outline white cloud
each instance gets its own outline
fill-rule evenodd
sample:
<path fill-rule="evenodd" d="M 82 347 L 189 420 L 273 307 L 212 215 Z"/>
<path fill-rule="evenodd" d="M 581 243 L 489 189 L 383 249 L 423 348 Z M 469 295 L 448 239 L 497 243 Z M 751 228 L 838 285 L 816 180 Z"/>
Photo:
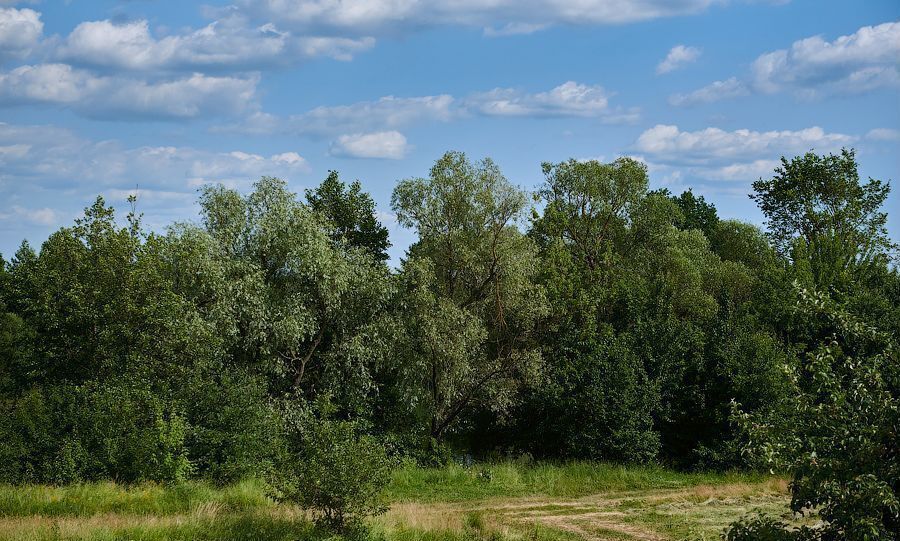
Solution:
<path fill-rule="evenodd" d="M 671 72 L 697 60 L 701 54 L 700 48 L 681 45 L 677 45 L 669 51 L 665 59 L 660 62 L 656 69 L 656 74 L 663 74 Z"/>
<path fill-rule="evenodd" d="M 43 24 L 40 18 L 42 14 L 30 9 L 0 8 L 0 61 L 10 58 L 26 57 L 36 45 L 37 46 L 42 36 Z"/>
<path fill-rule="evenodd" d="M 868 132 L 865 137 L 870 140 L 877 141 L 896 141 L 900 140 L 900 130 L 888 128 L 875 128 Z"/>
<path fill-rule="evenodd" d="M 525 30 L 555 24 L 592 25 L 605 24 L 621 24 L 666 17 L 698 13 L 725 0 L 684 0 L 677 2 L 666 0 L 581 0 L 576 2 L 557 0 L 531 0 L 524 2 L 513 0 L 463 0 L 452 2 L 433 0 L 241 0 L 240 4 L 246 12 L 267 20 L 277 20 L 288 26 L 305 30 L 339 32 L 370 35 L 442 25 L 458 25 L 511 30 Z"/>
<path fill-rule="evenodd" d="M 446 122 L 473 114 L 485 116 L 570 117 L 599 118 L 606 123 L 632 123 L 639 117 L 639 109 L 609 108 L 609 93 L 599 86 L 591 86 L 569 81 L 548 91 L 530 94 L 516 89 L 500 88 L 488 92 L 476 93 L 464 98 L 456 98 L 448 94 L 407 98 L 388 96 L 379 99 L 338 106 L 320 106 L 302 114 L 282 117 L 259 111 L 251 113 L 239 123 L 216 128 L 217 131 L 259 134 L 284 133 L 317 137 L 351 133 L 364 133 L 378 131 L 393 131 L 416 123 L 431 121 Z"/>
<path fill-rule="evenodd" d="M 779 164 L 781 155 L 791 156 L 814 150 L 818 152 L 832 152 L 858 141 L 857 137 L 839 133 L 828 133 L 818 126 L 794 131 L 789 130 L 761 132 L 744 129 L 728 131 L 712 127 L 695 131 L 683 131 L 673 125 L 658 125 L 643 132 L 632 147 L 660 174 L 679 183 L 686 179 L 714 182 L 708 189 L 729 194 L 736 189 L 714 185 L 719 181 L 746 182 L 770 175 Z"/>
<path fill-rule="evenodd" d="M 303 157 L 292 151 L 266 156 L 240 151 L 216 152 L 186 147 L 164 146 L 145 146 L 128 148 L 115 141 L 91 141 L 80 138 L 68 130 L 50 126 L 26 126 L 0 123 L 0 193 L 24 186 L 43 187 L 58 190 L 69 190 L 88 195 L 111 189 L 131 189 L 137 184 L 145 190 L 192 194 L 196 186 L 209 182 L 218 182 L 244 186 L 263 175 L 292 178 L 309 172 L 309 165 Z"/>
<path fill-rule="evenodd" d="M 591 86 L 569 81 L 546 92 L 530 94 L 507 88 L 499 88 L 483 93 L 473 95 L 466 100 L 467 106 L 478 113 L 488 116 L 577 117 L 595 117 L 607 114 L 609 95 L 601 86 Z"/>
<path fill-rule="evenodd" d="M 48 207 L 32 209 L 26 208 L 18 205 L 14 205 L 7 211 L 0 209 L 0 221 L 4 221 L 19 222 L 24 221 L 31 224 L 46 226 L 54 225 L 58 222 L 59 216 L 56 211 Z"/>
<path fill-rule="evenodd" d="M 83 22 L 74 29 L 55 53 L 58 59 L 76 64 L 127 70 L 176 70 L 199 71 L 210 69 L 258 69 L 263 66 L 290 64 L 308 58 L 323 56 L 344 60 L 352 58 L 353 54 L 371 48 L 374 44 L 374 38 L 355 39 L 339 37 L 296 37 L 287 32 L 280 31 L 271 23 L 250 27 L 241 17 L 231 16 L 214 22 L 200 29 L 157 39 L 151 35 L 149 24 L 146 20 L 117 24 L 108 20 Z"/>
<path fill-rule="evenodd" d="M 349 135 L 343 135 L 333 142 L 330 149 L 330 153 L 335 156 L 359 158 L 402 159 L 408 151 L 407 141 L 404 135 L 396 131 L 384 131 L 371 133 L 360 133 Z"/>
<path fill-rule="evenodd" d="M 745 84 L 740 82 L 737 78 L 733 77 L 723 81 L 716 81 L 704 87 L 687 94 L 676 94 L 669 97 L 669 103 L 676 106 L 688 106 L 703 103 L 709 103 L 721 100 L 747 95 L 749 91 Z"/>
<path fill-rule="evenodd" d="M 745 163 L 735 163 L 703 171 L 703 177 L 713 180 L 740 181 L 743 180 L 752 180 L 772 174 L 777 167 L 781 164 L 780 160 L 760 159 Z"/>
<path fill-rule="evenodd" d="M 67 107 L 83 115 L 96 118 L 148 117 L 155 118 L 184 119 L 207 115 L 232 115 L 240 113 L 253 103 L 258 77 L 215 77 L 197 73 L 183 78 L 153 82 L 120 77 L 97 76 L 87 71 L 77 69 L 65 64 L 41 64 L 21 66 L 0 75 L 0 105 L 21 104 L 46 104 Z"/>
<path fill-rule="evenodd" d="M 818 151 L 834 150 L 857 141 L 856 137 L 838 133 L 826 133 L 821 127 L 812 127 L 795 131 L 788 130 L 761 132 L 744 129 L 728 131 L 712 127 L 696 131 L 682 131 L 675 125 L 657 125 L 641 133 L 635 145 L 636 149 L 651 156 L 657 160 L 674 163 L 695 163 L 700 164 L 719 163 L 723 160 L 739 159 L 744 163 L 757 159 L 778 157 L 785 153 L 804 152 L 814 149 Z"/>
<path fill-rule="evenodd" d="M 796 41 L 788 48 L 762 54 L 752 64 L 750 74 L 743 80 L 733 77 L 725 81 L 719 81 L 686 95 L 671 96 L 670 102 L 677 105 L 706 102 L 745 95 L 752 91 L 765 94 L 789 92 L 800 98 L 807 99 L 834 94 L 859 94 L 883 88 L 900 88 L 900 22 L 889 22 L 878 25 L 862 27 L 852 34 L 839 37 L 829 42 L 819 35 Z"/>
<path fill-rule="evenodd" d="M 794 42 L 790 48 L 763 54 L 752 64 L 753 85 L 761 92 L 772 93 L 787 89 L 800 89 L 811 90 L 824 87 L 843 92 L 863 91 L 882 86 L 896 86 L 900 80 L 897 69 L 900 64 L 900 22 L 890 22 L 874 26 L 864 26 L 851 35 L 841 36 L 830 42 L 826 41 L 819 35 Z"/>

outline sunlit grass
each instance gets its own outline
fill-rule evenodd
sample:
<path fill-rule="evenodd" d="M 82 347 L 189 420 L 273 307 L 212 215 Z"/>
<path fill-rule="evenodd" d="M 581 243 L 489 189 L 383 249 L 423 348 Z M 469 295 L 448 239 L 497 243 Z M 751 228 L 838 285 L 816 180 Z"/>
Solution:
<path fill-rule="evenodd" d="M 753 474 L 680 473 L 653 466 L 627 466 L 582 462 L 528 465 L 508 462 L 464 467 L 455 465 L 429 469 L 405 465 L 396 470 L 386 493 L 392 505 L 388 514 L 369 520 L 367 537 L 372 541 L 575 541 L 589 537 L 628 538 L 622 531 L 652 531 L 667 539 L 715 539 L 727 524 L 751 510 L 760 509 L 777 514 L 786 511 L 785 481 Z M 198 481 L 173 485 L 145 484 L 129 486 L 108 482 L 63 486 L 0 486 L 0 540 L 44 541 L 49 540 L 281 540 L 338 541 L 333 535 L 315 527 L 302 509 L 270 500 L 263 482 L 251 480 L 222 488 Z M 608 513 L 618 522 L 609 524 Z"/>
<path fill-rule="evenodd" d="M 395 472 L 388 493 L 393 501 L 461 501 L 497 497 L 511 497 L 529 495 L 542 495 L 558 497 L 576 497 L 599 492 L 676 488 L 700 485 L 716 485 L 762 481 L 766 477 L 760 474 L 734 473 L 682 473 L 655 466 L 626 466 L 592 462 L 575 462 L 559 464 L 539 464 L 527 467 L 508 462 L 467 468 L 457 465 L 425 469 L 406 464 Z"/>

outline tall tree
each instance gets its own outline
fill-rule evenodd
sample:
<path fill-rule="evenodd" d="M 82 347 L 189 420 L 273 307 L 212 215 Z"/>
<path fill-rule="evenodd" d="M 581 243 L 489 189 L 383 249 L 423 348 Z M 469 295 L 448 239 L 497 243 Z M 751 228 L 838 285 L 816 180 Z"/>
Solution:
<path fill-rule="evenodd" d="M 672 200 L 678 205 L 684 217 L 683 221 L 678 225 L 684 229 L 698 229 L 704 233 L 709 239 L 715 230 L 719 220 L 715 206 L 707 202 L 703 196 L 696 196 L 690 189 L 683 192 L 678 196 L 672 196 Z"/>
<path fill-rule="evenodd" d="M 178 286 L 202 308 L 207 318 L 220 326 L 220 336 L 227 337 L 229 353 L 238 364 L 269 374 L 273 390 L 293 390 L 311 394 L 345 387 L 365 395 L 370 384 L 362 358 L 342 354 L 357 333 L 383 310 L 390 291 L 387 268 L 376 264 L 371 254 L 332 242 L 330 223 L 297 198 L 281 179 L 265 177 L 255 184 L 254 191 L 246 196 L 219 186 L 207 188 L 200 199 L 204 228 L 180 227 L 172 235 L 173 268 L 177 268 Z M 351 384 L 350 374 L 360 377 Z"/>
<path fill-rule="evenodd" d="M 391 245 L 388 239 L 388 230 L 379 222 L 372 197 L 362 190 L 359 180 L 352 182 L 349 187 L 340 180 L 337 171 L 330 171 L 328 176 L 316 189 L 306 189 L 306 200 L 313 210 L 322 214 L 333 225 L 333 236 L 351 245 L 366 249 L 374 257 L 380 261 L 388 260 L 387 250 Z"/>
<path fill-rule="evenodd" d="M 527 199 L 525 193 L 513 186 L 489 158 L 474 164 L 463 153 L 449 152 L 439 159 L 431 169 L 429 177 L 399 181 L 391 202 L 401 224 L 416 229 L 419 239 L 410 249 L 400 275 L 408 295 L 403 317 L 407 331 L 405 358 L 414 366 L 431 438 L 440 441 L 471 405 L 481 404 L 499 412 L 508 406 L 514 386 L 536 366 L 540 358 L 530 341 L 535 324 L 545 311 L 542 289 L 533 282 L 538 265 L 534 244 L 517 229 L 515 223 L 522 217 Z"/>
<path fill-rule="evenodd" d="M 540 194 L 547 204 L 540 222 L 539 234 L 562 238 L 564 242 L 571 246 L 571 251 L 593 271 L 603 262 L 604 254 L 616 231 L 622 228 L 630 210 L 646 193 L 648 183 L 646 166 L 630 158 L 622 158 L 606 165 L 597 161 L 578 161 L 573 159 L 556 164 L 544 163 L 542 167 L 546 180 Z"/>
<path fill-rule="evenodd" d="M 879 264 L 892 255 L 896 247 L 889 239 L 886 228 L 887 214 L 881 209 L 890 191 L 890 185 L 874 178 L 861 184 L 854 150 L 843 149 L 840 154 L 819 155 L 810 153 L 789 160 L 784 157 L 773 178 L 752 183 L 755 193 L 750 196 L 759 206 L 766 218 L 768 233 L 779 253 L 793 260 L 795 264 L 807 265 L 815 286 L 846 288 L 853 279 L 853 273 L 874 263 Z"/>

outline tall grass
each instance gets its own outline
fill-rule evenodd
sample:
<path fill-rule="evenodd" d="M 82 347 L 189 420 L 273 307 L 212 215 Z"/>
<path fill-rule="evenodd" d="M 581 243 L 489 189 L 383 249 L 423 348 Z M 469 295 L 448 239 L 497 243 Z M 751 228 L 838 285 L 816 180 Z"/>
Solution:
<path fill-rule="evenodd" d="M 189 482 L 171 486 L 148 484 L 129 486 L 109 482 L 91 483 L 59 487 L 43 486 L 0 486 L 0 540 L 34 541 L 65 540 L 251 540 L 342 541 L 315 527 L 300 509 L 271 501 L 262 482 L 250 480 L 220 489 L 204 482 Z M 680 473 L 653 466 L 625 466 L 586 462 L 524 464 L 515 461 L 465 467 L 457 465 L 426 469 L 407 464 L 397 469 L 387 490 L 388 500 L 397 504 L 388 516 L 372 521 L 367 541 L 574 541 L 578 535 L 536 524 L 525 529 L 497 529 L 484 523 L 483 517 L 463 515 L 466 505 L 459 502 L 524 496 L 569 498 L 604 492 L 671 489 L 736 483 L 736 487 L 718 487 L 715 491 L 741 488 L 737 484 L 762 482 L 763 476 L 743 474 Z M 708 487 L 699 487 L 696 498 L 704 499 Z M 639 495 L 635 496 L 640 512 L 646 511 Z"/>
<path fill-rule="evenodd" d="M 171 486 L 148 484 L 129 486 L 109 482 L 89 483 L 58 487 L 39 485 L 13 486 L 8 485 L 0 486 L 0 516 L 25 516 L 38 515 L 47 517 L 88 516 L 99 514 L 122 514 L 164 516 L 194 512 L 201 506 L 212 506 L 222 511 L 240 512 L 275 505 L 266 495 L 263 484 L 253 479 L 223 488 L 215 488 L 203 482 L 187 482 Z"/>

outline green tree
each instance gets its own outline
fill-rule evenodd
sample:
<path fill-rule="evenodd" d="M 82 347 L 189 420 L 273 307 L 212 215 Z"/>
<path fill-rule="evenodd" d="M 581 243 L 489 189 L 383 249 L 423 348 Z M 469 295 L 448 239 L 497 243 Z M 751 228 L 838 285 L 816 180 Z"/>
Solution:
<path fill-rule="evenodd" d="M 510 183 L 491 160 L 473 163 L 462 153 L 448 152 L 435 163 L 428 178 L 401 180 L 393 192 L 392 203 L 401 225 L 416 229 L 418 237 L 402 267 L 400 280 L 406 299 L 399 312 L 405 329 L 401 346 L 418 396 L 416 403 L 428 420 L 428 434 L 440 441 L 470 407 L 480 404 L 495 412 L 507 410 L 517 384 L 533 374 L 541 359 L 530 341 L 536 323 L 546 310 L 542 289 L 534 283 L 538 262 L 534 245 L 515 226 L 525 210 L 526 195 Z"/>
<path fill-rule="evenodd" d="M 621 231 L 631 210 L 643 197 L 647 190 L 648 183 L 646 166 L 630 158 L 621 158 L 609 164 L 604 164 L 597 161 L 578 161 L 574 159 L 556 164 L 544 163 L 542 167 L 546 181 L 539 193 L 546 203 L 537 233 L 562 240 L 579 260 L 583 261 L 591 271 L 595 270 L 606 256 L 608 245 L 615 240 L 616 233 Z"/>
<path fill-rule="evenodd" d="M 391 245 L 388 239 L 388 230 L 378 221 L 374 202 L 369 194 L 363 191 L 359 181 L 354 181 L 349 187 L 340 181 L 337 171 L 330 171 L 328 176 L 316 189 L 306 189 L 306 199 L 311 208 L 325 216 L 333 227 L 333 236 L 353 246 L 364 248 L 380 262 L 388 259 L 387 250 Z"/>
<path fill-rule="evenodd" d="M 865 184 L 861 183 L 854 151 L 843 149 L 839 155 L 832 154 L 821 156 L 811 153 L 788 160 L 784 158 L 773 179 L 754 181 L 752 198 L 764 213 L 769 234 L 777 251 L 807 271 L 812 281 L 807 284 L 820 288 L 844 290 L 852 285 L 860 270 L 883 264 L 897 248 L 888 238 L 886 227 L 887 214 L 881 209 L 890 191 L 890 184 L 870 178 Z"/>
<path fill-rule="evenodd" d="M 172 480 L 182 478 L 191 471 L 184 443 L 187 426 L 182 402 L 185 378 L 199 366 L 214 362 L 221 352 L 216 339 L 190 303 L 174 292 L 159 251 L 160 237 L 142 234 L 138 215 L 129 215 L 125 226 L 118 226 L 112 209 L 99 198 L 72 227 L 62 229 L 50 236 L 37 254 L 26 245 L 20 249 L 10 267 L 5 295 L 17 326 L 16 336 L 26 339 L 28 350 L 26 356 L 14 357 L 9 367 L 15 387 L 3 400 L 7 416 L 0 437 L 18 440 L 16 457 L 9 457 L 11 470 L 35 481 L 72 481 L 101 478 Z"/>
<path fill-rule="evenodd" d="M 234 362 L 267 376 L 274 393 L 302 390 L 309 396 L 328 390 L 352 389 L 356 407 L 369 392 L 371 383 L 364 355 L 346 355 L 354 336 L 383 311 L 391 290 L 386 267 L 378 265 L 366 249 L 333 243 L 329 223 L 301 201 L 279 179 L 264 177 L 246 197 L 220 186 L 207 188 L 200 197 L 204 229 L 182 226 L 172 232 L 170 253 L 177 289 L 200 307 L 206 319 L 215 323 Z"/>
<path fill-rule="evenodd" d="M 772 539 L 849 540 L 895 539 L 900 527 L 900 360 L 895 336 L 872 327 L 834 303 L 827 295 L 801 288 L 799 309 L 829 325 L 833 334 L 818 347 L 786 365 L 791 385 L 782 407 L 769 415 L 747 414 L 736 407 L 735 418 L 752 439 L 747 451 L 768 467 L 791 473 L 791 509 L 797 513 L 816 512 L 823 522 L 822 527 L 795 530 L 770 519 L 760 518 L 736 524 L 727 536 L 734 540 L 757 538 L 750 535 L 768 530 Z"/>
<path fill-rule="evenodd" d="M 679 196 L 672 196 L 672 200 L 677 204 L 683 214 L 684 218 L 679 227 L 685 229 L 698 229 L 703 232 L 705 236 L 711 237 L 719 221 L 716 209 L 712 204 L 706 202 L 704 196 L 695 196 L 692 190 L 685 191 Z"/>

